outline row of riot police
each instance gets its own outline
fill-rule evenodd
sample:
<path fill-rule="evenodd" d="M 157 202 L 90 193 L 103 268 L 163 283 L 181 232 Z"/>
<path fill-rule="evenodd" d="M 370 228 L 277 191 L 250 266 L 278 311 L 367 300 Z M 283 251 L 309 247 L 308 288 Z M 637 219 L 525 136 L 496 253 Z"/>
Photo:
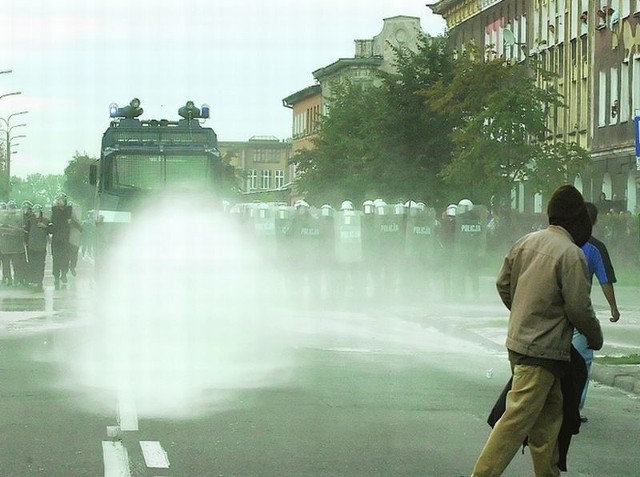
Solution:
<path fill-rule="evenodd" d="M 2 281 L 5 286 L 30 286 L 42 291 L 47 251 L 50 241 L 53 260 L 53 272 L 55 285 L 58 289 L 61 281 L 66 284 L 69 269 L 74 275 L 77 258 L 77 248 L 73 244 L 73 231 L 79 229 L 79 224 L 72 206 L 68 203 L 66 195 L 60 193 L 56 198 L 53 206 L 48 210 L 39 204 L 33 204 L 28 200 L 23 202 L 19 209 L 14 199 L 0 205 L 0 252 L 2 267 Z"/>
<path fill-rule="evenodd" d="M 477 293 L 480 261 L 486 247 L 486 228 L 488 213 L 484 206 L 475 206 L 465 198 L 459 205 L 450 206 L 440 220 L 437 216 L 435 209 L 419 202 L 388 204 L 381 200 L 363 202 L 362 210 L 357 210 L 351 201 L 343 201 L 338 211 L 326 203 L 318 209 L 301 200 L 292 205 L 260 203 L 229 210 L 236 216 L 262 256 L 271 258 L 281 267 L 289 272 L 285 288 L 294 293 L 303 293 L 305 297 L 319 296 L 325 298 L 344 300 L 350 297 L 403 297 L 412 296 L 425 298 L 466 289 L 465 281 L 471 281 L 471 290 Z"/>

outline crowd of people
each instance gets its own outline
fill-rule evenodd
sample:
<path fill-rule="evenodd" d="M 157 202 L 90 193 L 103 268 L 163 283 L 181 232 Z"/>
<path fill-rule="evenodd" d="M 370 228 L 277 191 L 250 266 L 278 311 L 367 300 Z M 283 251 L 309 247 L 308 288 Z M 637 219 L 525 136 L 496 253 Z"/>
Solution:
<path fill-rule="evenodd" d="M 68 281 L 68 274 L 75 276 L 80 249 L 83 245 L 82 239 L 87 233 L 87 224 L 80 221 L 79 209 L 68 202 L 67 196 L 61 193 L 57 195 L 52 206 L 46 208 L 39 204 L 34 204 L 28 200 L 23 201 L 20 208 L 14 199 L 0 203 L 0 254 L 2 269 L 2 284 L 6 287 L 18 287 L 29 288 L 35 291 L 43 291 L 45 272 L 45 265 L 50 251 L 52 262 L 52 270 L 55 288 L 58 289 Z"/>
<path fill-rule="evenodd" d="M 272 203 L 241 204 L 229 210 L 245 235 L 251 237 L 253 248 L 272 261 L 274 268 L 282 269 L 290 280 L 284 286 L 285 290 L 294 290 L 298 299 L 301 294 L 312 300 L 335 301 L 374 299 L 424 300 L 427 296 L 479 295 L 479 278 L 486 246 L 488 209 L 465 198 L 452 205 L 441 215 L 432 207 L 412 200 L 401 203 L 388 204 L 381 199 L 365 201 L 360 209 L 347 199 L 336 209 L 327 204 L 315 209 L 302 199 L 291 205 Z"/>

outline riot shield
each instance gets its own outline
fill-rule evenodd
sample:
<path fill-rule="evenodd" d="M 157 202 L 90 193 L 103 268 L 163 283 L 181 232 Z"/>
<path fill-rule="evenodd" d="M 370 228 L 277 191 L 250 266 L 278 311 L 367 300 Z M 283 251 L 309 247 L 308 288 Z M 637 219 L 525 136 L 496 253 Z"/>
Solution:
<path fill-rule="evenodd" d="M 335 252 L 337 263 L 358 263 L 362 261 L 362 244 L 361 221 L 361 216 L 360 212 L 351 210 L 345 210 L 337 213 L 335 219 Z"/>
<path fill-rule="evenodd" d="M 484 205 L 475 205 L 472 210 L 462 213 L 456 214 L 456 227 L 455 240 L 457 252 L 464 255 L 484 256 L 486 252 L 486 240 L 487 236 L 488 210 Z"/>
<path fill-rule="evenodd" d="M 24 242 L 25 234 L 23 228 L 23 215 L 21 210 L 17 209 L 4 209 L 0 211 L 0 252 L 3 254 L 18 254 L 25 253 Z"/>
<path fill-rule="evenodd" d="M 435 252 L 435 209 L 429 207 L 419 211 L 415 214 L 411 214 L 407 217 L 405 245 L 405 253 L 407 257 L 423 260 L 434 258 Z"/>
<path fill-rule="evenodd" d="M 259 250 L 268 257 L 274 257 L 276 250 L 276 213 L 275 209 L 267 204 L 258 204 L 257 206 L 250 209 L 249 218 L 252 228 L 252 235 Z"/>
<path fill-rule="evenodd" d="M 479 276 L 483 258 L 486 251 L 486 246 L 488 215 L 488 211 L 486 207 L 482 205 L 476 205 L 470 211 L 456 214 L 455 249 L 455 255 L 457 268 L 459 273 L 459 281 L 460 291 L 462 294 L 466 293 L 466 286 L 467 279 L 470 279 L 472 292 L 477 299 L 479 292 Z"/>

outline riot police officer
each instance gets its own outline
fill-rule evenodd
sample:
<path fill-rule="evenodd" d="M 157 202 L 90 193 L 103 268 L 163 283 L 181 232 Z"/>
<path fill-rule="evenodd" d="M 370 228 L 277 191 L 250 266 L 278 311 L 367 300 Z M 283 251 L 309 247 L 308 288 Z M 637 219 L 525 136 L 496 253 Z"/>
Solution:
<path fill-rule="evenodd" d="M 453 284 L 455 263 L 454 252 L 454 246 L 456 227 L 455 219 L 457 211 L 457 204 L 449 204 L 443 213 L 441 219 L 438 229 L 438 247 L 439 255 L 438 259 L 443 285 L 443 293 L 446 298 L 451 298 L 453 291 Z"/>
<path fill-rule="evenodd" d="M 435 209 L 426 207 L 422 202 L 407 201 L 404 206 L 408 210 L 407 219 L 405 245 L 405 269 L 403 289 L 413 294 L 417 298 L 424 297 L 435 266 L 434 260 L 435 254 Z"/>
<path fill-rule="evenodd" d="M 318 294 L 320 279 L 320 258 L 318 253 L 321 235 L 319 219 L 306 201 L 300 200 L 295 203 L 295 212 L 291 226 L 291 243 L 293 254 L 292 258 L 293 263 L 296 293 L 295 297 L 310 299 Z"/>
<path fill-rule="evenodd" d="M 69 245 L 69 241 L 71 229 L 72 211 L 67 201 L 67 196 L 62 193 L 56 196 L 54 204 L 52 208 L 51 221 L 49 231 L 52 236 L 51 244 L 53 261 L 53 267 L 54 285 L 56 289 L 60 289 L 60 282 L 67 283 L 67 273 L 69 269 L 70 254 Z"/>
<path fill-rule="evenodd" d="M 46 252 L 48 240 L 48 230 L 50 219 L 43 215 L 43 207 L 39 204 L 33 205 L 33 214 L 28 218 L 25 228 L 28 232 L 27 247 L 27 252 L 29 257 L 28 268 L 28 280 L 35 286 L 36 290 L 42 291 L 46 257 Z"/>
<path fill-rule="evenodd" d="M 470 199 L 462 199 L 458 204 L 456 218 L 456 234 L 455 238 L 457 265 L 460 272 L 459 281 L 461 293 L 466 294 L 468 281 L 470 284 L 474 298 L 479 298 L 479 280 L 482 262 L 486 249 L 486 230 L 488 211 L 483 205 L 474 205 Z"/>
<path fill-rule="evenodd" d="M 336 300 L 344 302 L 351 300 L 357 300 L 365 292 L 361 268 L 362 264 L 362 248 L 361 213 L 355 210 L 352 201 L 346 200 L 341 203 L 340 211 L 335 216 L 335 245 L 336 267 L 334 286 Z"/>
<path fill-rule="evenodd" d="M 0 221 L 0 248 L 3 252 L 4 263 L 3 264 L 3 269 L 6 285 L 11 285 L 26 284 L 26 260 L 24 239 L 23 218 L 23 213 L 19 210 L 15 200 L 8 200 L 6 209 L 2 210 Z M 11 268 L 13 266 L 13 275 Z"/>

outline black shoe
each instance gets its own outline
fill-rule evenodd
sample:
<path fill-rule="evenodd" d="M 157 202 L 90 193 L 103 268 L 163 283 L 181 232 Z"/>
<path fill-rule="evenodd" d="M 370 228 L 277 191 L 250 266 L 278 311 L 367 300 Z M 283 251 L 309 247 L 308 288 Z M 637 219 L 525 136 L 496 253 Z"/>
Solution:
<path fill-rule="evenodd" d="M 588 418 L 586 416 L 582 416 L 582 414 L 580 418 L 581 423 L 584 423 L 588 422 Z"/>

